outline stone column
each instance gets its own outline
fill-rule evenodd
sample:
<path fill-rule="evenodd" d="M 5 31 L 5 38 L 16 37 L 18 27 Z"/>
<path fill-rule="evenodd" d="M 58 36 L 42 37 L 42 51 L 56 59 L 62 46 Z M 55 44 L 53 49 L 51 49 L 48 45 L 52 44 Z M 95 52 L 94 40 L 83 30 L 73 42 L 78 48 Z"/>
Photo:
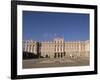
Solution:
<path fill-rule="evenodd" d="M 25 42 L 24 45 L 24 51 L 27 52 L 27 42 Z"/>
<path fill-rule="evenodd" d="M 32 54 L 33 50 L 33 45 L 30 45 L 30 51 Z"/>
<path fill-rule="evenodd" d="M 81 43 L 79 41 L 79 56 L 81 56 Z"/>

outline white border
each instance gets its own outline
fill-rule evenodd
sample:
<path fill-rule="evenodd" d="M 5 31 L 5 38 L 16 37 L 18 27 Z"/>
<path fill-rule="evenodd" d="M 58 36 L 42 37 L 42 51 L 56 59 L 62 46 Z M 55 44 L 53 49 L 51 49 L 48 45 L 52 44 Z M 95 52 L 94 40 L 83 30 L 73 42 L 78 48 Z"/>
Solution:
<path fill-rule="evenodd" d="M 37 6 L 30 6 L 18 5 L 17 10 L 17 23 L 18 21 L 17 30 L 17 34 L 18 32 L 17 38 L 17 42 L 18 40 L 17 45 L 17 51 L 18 49 L 17 54 L 18 58 L 17 59 L 17 75 L 23 75 L 34 74 L 38 74 L 53 73 L 68 72 L 72 72 L 87 71 L 93 71 L 94 69 L 94 43 L 93 45 L 94 41 L 94 10 L 90 9 L 86 9 L 74 8 L 63 8 L 53 7 Z M 83 14 L 87 13 L 90 14 L 90 66 L 86 66 L 74 67 L 66 67 L 50 68 L 41 68 L 37 69 L 39 68 L 35 69 L 37 68 L 33 69 L 35 68 L 31 69 L 22 69 L 22 12 L 23 10 L 32 11 L 37 11 L 52 12 L 60 12 L 64 13 L 62 12 L 69 13 L 85 13 Z"/>

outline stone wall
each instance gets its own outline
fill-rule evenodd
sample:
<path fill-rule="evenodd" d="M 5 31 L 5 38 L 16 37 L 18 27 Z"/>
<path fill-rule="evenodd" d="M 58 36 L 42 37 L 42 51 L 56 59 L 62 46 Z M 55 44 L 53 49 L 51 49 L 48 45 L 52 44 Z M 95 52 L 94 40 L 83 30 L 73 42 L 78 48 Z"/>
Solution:
<path fill-rule="evenodd" d="M 62 38 L 56 38 L 52 41 L 47 41 L 39 42 L 30 40 L 26 41 L 23 41 L 23 51 L 26 52 L 30 52 L 36 54 L 40 53 L 41 56 L 51 58 L 56 58 L 71 57 L 89 57 L 90 49 L 90 44 L 89 40 L 85 41 L 64 41 L 64 39 Z M 36 44 L 38 43 L 41 45 Z"/>

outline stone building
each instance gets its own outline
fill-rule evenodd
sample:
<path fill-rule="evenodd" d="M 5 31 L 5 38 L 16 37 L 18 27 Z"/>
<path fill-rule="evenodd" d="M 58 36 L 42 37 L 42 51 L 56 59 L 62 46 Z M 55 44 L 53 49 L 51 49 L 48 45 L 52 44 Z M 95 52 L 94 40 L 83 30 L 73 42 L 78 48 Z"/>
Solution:
<path fill-rule="evenodd" d="M 90 44 L 89 40 L 83 41 L 64 41 L 64 39 L 62 38 L 55 38 L 54 40 L 50 41 L 43 41 L 39 42 L 30 40 L 26 41 L 23 41 L 23 51 L 26 52 L 30 52 L 34 54 L 39 55 L 40 53 L 40 56 L 44 57 L 53 58 L 57 58 L 72 57 L 89 57 L 90 48 Z"/>

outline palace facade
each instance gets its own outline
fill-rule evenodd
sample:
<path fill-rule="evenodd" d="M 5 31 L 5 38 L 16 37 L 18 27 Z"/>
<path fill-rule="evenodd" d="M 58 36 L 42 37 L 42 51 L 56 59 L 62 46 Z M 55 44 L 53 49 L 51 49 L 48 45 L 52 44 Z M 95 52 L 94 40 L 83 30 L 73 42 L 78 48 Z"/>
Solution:
<path fill-rule="evenodd" d="M 25 52 L 29 52 L 34 54 L 37 55 L 41 56 L 45 58 L 46 57 L 53 58 L 57 58 L 72 57 L 89 57 L 90 49 L 90 44 L 89 40 L 83 41 L 64 41 L 64 39 L 62 38 L 55 38 L 54 40 L 50 41 L 43 41 L 39 42 L 31 40 L 23 41 L 23 51 Z"/>

